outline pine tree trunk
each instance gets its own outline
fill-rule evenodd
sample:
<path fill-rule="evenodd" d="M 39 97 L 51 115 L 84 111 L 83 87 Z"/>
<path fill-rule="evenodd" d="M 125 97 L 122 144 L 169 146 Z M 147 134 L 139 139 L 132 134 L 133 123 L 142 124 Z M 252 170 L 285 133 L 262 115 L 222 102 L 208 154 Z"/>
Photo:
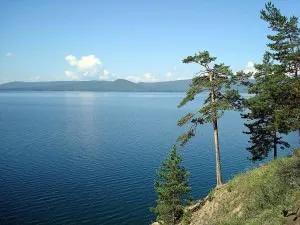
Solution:
<path fill-rule="evenodd" d="M 172 221 L 172 225 L 175 225 L 175 210 L 173 208 L 173 216 Z"/>
<path fill-rule="evenodd" d="M 219 145 L 218 132 L 218 128 L 217 119 L 215 119 L 213 123 L 214 133 L 215 150 L 216 154 L 216 169 L 217 183 L 217 187 L 221 185 L 222 185 L 222 181 L 221 168 L 220 158 Z"/>
<path fill-rule="evenodd" d="M 278 158 L 277 157 L 277 140 L 276 131 L 274 134 L 274 159 Z"/>
<path fill-rule="evenodd" d="M 220 158 L 219 145 L 218 131 L 217 114 L 216 110 L 214 110 L 213 115 L 213 120 L 214 138 L 215 147 L 216 159 L 216 173 L 217 187 L 221 185 L 222 185 L 222 181 L 221 166 Z M 211 89 L 211 102 L 214 103 L 215 101 L 215 91 L 213 87 Z M 211 83 L 213 80 L 212 75 L 210 72 L 210 79 Z"/>
<path fill-rule="evenodd" d="M 175 201 L 175 196 L 173 192 L 173 194 L 172 197 L 173 195 L 172 204 L 173 202 L 172 206 L 173 210 L 172 208 L 172 215 L 173 213 L 172 218 L 173 216 L 172 221 L 172 225 L 175 225 L 175 221 L 176 223 L 175 218 L 175 204 L 174 199 Z"/>

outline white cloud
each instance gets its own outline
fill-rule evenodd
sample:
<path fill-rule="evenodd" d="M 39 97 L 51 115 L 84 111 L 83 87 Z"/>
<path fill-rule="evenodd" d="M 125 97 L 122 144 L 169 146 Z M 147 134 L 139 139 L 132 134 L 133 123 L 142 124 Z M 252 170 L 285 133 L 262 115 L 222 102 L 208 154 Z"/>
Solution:
<path fill-rule="evenodd" d="M 191 79 L 191 77 L 182 77 L 182 74 L 185 74 L 185 72 L 179 71 L 177 70 L 180 70 L 180 66 L 179 68 L 176 64 L 170 71 L 163 75 L 162 79 L 159 80 L 162 81 L 173 81 L 178 80 Z M 180 73 L 180 78 L 179 76 Z"/>
<path fill-rule="evenodd" d="M 250 61 L 249 61 L 246 66 L 244 70 L 245 73 L 250 73 L 248 72 L 256 73 L 257 71 L 254 66 L 254 63 Z"/>
<path fill-rule="evenodd" d="M 104 69 L 102 74 L 100 74 L 99 79 L 100 80 L 106 80 L 104 81 L 112 80 L 114 76 L 114 75 L 111 74 L 108 70 Z"/>
<path fill-rule="evenodd" d="M 81 58 L 77 58 L 76 56 L 70 54 L 65 57 L 66 62 L 67 62 L 71 69 L 65 70 L 65 74 L 68 80 L 100 80 L 111 81 L 117 79 L 125 79 L 136 83 L 141 82 L 150 82 L 169 81 L 174 80 L 185 79 L 177 76 L 178 71 L 178 67 L 176 66 L 173 67 L 166 73 L 164 75 L 156 76 L 151 73 L 146 73 L 142 75 L 116 76 L 116 74 L 112 73 L 105 68 L 101 60 L 97 56 L 90 54 L 92 55 L 81 56 Z"/>
<path fill-rule="evenodd" d="M 76 57 L 72 55 L 69 55 L 65 57 L 65 60 L 69 62 L 71 64 L 69 65 L 75 66 L 77 61 Z"/>
<path fill-rule="evenodd" d="M 176 78 L 172 72 L 167 72 L 163 77 L 161 81 L 169 81 L 176 80 Z"/>
<path fill-rule="evenodd" d="M 158 81 L 157 77 L 150 73 L 145 73 L 144 75 L 140 76 L 128 76 L 124 78 L 130 81 L 138 83 L 139 82 L 156 82 Z"/>
<path fill-rule="evenodd" d="M 169 72 L 165 74 L 165 77 L 168 78 L 172 77 L 174 75 L 170 72 Z"/>
<path fill-rule="evenodd" d="M 9 52 L 8 52 L 4 55 L 7 57 L 12 57 L 13 55 L 13 53 Z"/>
<path fill-rule="evenodd" d="M 157 81 L 157 78 L 153 75 L 151 73 L 147 73 L 143 75 L 142 79 L 146 81 L 144 82 L 153 82 Z"/>
<path fill-rule="evenodd" d="M 113 80 L 114 76 L 114 75 L 104 68 L 103 64 L 99 58 L 94 55 L 89 55 L 83 56 L 79 59 L 75 57 L 76 56 L 70 54 L 65 57 L 65 59 L 71 67 L 75 68 L 76 69 L 75 73 L 74 71 L 67 70 L 66 69 L 65 74 L 68 78 L 68 79 L 77 80 L 97 80 L 95 79 L 104 80 Z"/>
<path fill-rule="evenodd" d="M 104 75 L 109 75 L 110 74 L 108 70 L 105 70 L 103 71 Z"/>
<path fill-rule="evenodd" d="M 96 74 L 101 68 L 102 70 L 103 65 L 99 58 L 93 55 L 83 56 L 82 55 L 81 59 L 77 59 L 76 57 L 72 55 L 69 55 L 65 57 L 65 59 L 70 65 L 74 67 L 85 76 L 92 76 Z"/>
<path fill-rule="evenodd" d="M 65 73 L 66 76 L 72 80 L 79 80 L 79 79 L 78 75 L 74 72 L 66 70 Z"/>
<path fill-rule="evenodd" d="M 190 77 L 179 77 L 174 80 L 184 80 L 193 79 Z"/>

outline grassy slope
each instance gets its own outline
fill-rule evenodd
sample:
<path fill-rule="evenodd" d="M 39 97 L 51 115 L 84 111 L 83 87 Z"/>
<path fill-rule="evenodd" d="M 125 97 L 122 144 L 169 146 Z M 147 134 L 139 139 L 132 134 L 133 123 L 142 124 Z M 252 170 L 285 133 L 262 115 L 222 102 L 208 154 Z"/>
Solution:
<path fill-rule="evenodd" d="M 274 225 L 285 224 L 300 224 L 300 208 L 298 212 L 298 219 L 294 214 L 286 217 L 283 214 L 283 210 L 288 210 L 288 215 L 295 213 L 300 206 L 300 150 L 297 150 L 292 157 L 285 157 L 269 162 L 258 168 L 251 171 L 240 174 L 218 190 L 214 190 L 210 193 L 201 207 L 192 214 L 190 224 L 196 225 L 200 224 L 241 225 L 253 225 L 270 224 Z"/>

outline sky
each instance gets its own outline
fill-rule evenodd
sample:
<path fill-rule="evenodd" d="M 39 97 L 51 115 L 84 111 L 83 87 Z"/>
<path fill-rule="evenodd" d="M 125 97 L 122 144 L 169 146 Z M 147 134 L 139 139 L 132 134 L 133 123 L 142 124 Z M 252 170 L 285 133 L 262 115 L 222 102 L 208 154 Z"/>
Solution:
<path fill-rule="evenodd" d="M 212 55 L 217 57 L 217 63 L 222 62 L 230 66 L 233 71 L 243 70 L 252 71 L 254 63 L 260 63 L 268 41 L 266 36 L 271 32 L 265 22 L 260 19 L 260 10 L 264 8 L 265 0 L 188 0 L 182 1 L 157 0 L 147 1 L 141 0 L 111 1 L 91 0 L 78 1 L 44 0 L 0 0 L 0 83 L 15 81 L 46 81 L 69 80 L 113 80 L 121 78 L 136 82 L 150 82 L 192 78 L 200 68 L 196 65 L 182 64 L 182 59 L 199 51 L 208 50 Z M 300 17 L 300 0 L 277 0 L 272 2 L 281 10 L 283 15 Z"/>

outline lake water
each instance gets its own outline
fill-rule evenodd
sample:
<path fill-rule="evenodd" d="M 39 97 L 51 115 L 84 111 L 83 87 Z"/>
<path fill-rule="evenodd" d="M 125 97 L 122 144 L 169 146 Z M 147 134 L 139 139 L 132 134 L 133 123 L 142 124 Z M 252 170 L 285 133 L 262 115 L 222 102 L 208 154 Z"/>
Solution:
<path fill-rule="evenodd" d="M 197 102 L 177 110 L 177 105 L 184 96 L 184 93 L 104 93 L 82 92 L 0 92 L 0 224 L 87 224 L 116 225 L 127 224 L 138 225 L 149 224 L 155 217 L 149 211 L 149 207 L 154 206 L 156 197 L 153 187 L 155 172 L 177 138 L 185 129 L 177 127 L 176 122 L 185 112 L 196 110 Z M 193 190 L 192 195 L 197 199 L 206 195 L 215 184 L 215 155 L 213 145 L 213 136 L 211 124 L 200 127 L 196 136 L 180 151 L 183 155 L 184 164 L 191 173 L 190 182 Z M 241 132 L 245 129 L 238 112 L 229 112 L 219 121 L 221 154 L 223 177 L 226 181 L 236 174 L 254 165 L 246 159 L 250 155 L 246 151 L 248 136 Z M 296 133 L 286 137 L 293 147 L 298 143 Z"/>

